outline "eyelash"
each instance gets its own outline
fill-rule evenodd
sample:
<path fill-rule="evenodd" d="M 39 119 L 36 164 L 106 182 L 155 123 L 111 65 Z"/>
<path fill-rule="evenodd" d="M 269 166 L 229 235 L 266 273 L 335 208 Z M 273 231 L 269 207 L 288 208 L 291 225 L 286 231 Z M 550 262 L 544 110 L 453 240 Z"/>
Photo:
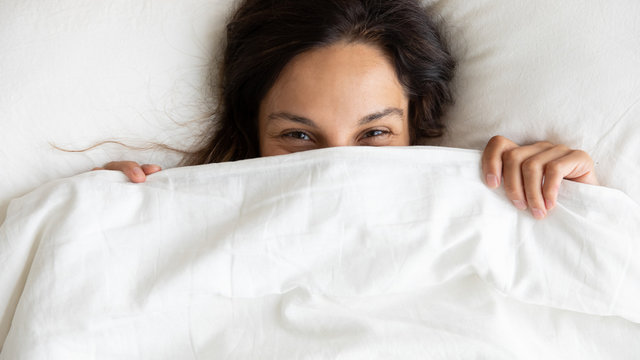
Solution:
<path fill-rule="evenodd" d="M 305 132 L 304 131 L 296 130 L 295 131 L 291 131 L 283 134 L 282 136 L 287 138 L 291 138 L 295 140 L 302 141 L 307 141 L 311 140 L 311 136 Z M 302 139 L 298 136 L 296 135 L 303 135 L 308 138 L 306 139 Z"/>
<path fill-rule="evenodd" d="M 280 135 L 284 138 L 288 138 L 292 139 L 296 141 L 309 141 L 313 140 L 312 136 L 306 132 L 301 130 L 293 130 L 295 131 L 290 131 Z M 372 129 L 365 132 L 361 138 L 364 139 L 369 139 L 379 137 L 387 136 L 393 133 L 389 130 L 379 129 Z M 307 138 L 301 138 L 302 136 Z"/>
<path fill-rule="evenodd" d="M 366 132 L 363 136 L 363 138 L 368 138 L 380 136 L 385 136 L 391 134 L 391 132 L 387 130 L 378 129 L 374 129 Z M 370 135 L 371 133 L 375 133 L 378 132 L 380 133 L 377 135 Z"/>

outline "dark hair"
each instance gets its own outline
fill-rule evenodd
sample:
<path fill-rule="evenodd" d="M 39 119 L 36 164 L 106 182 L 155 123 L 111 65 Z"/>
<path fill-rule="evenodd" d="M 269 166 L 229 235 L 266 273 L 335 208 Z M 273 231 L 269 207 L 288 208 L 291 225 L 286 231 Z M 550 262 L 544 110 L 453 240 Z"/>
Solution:
<path fill-rule="evenodd" d="M 389 57 L 401 83 L 409 97 L 409 123 L 411 144 L 415 144 L 420 137 L 441 137 L 444 128 L 441 118 L 445 106 L 453 101 L 449 84 L 454 74 L 455 63 L 433 19 L 418 0 L 243 0 L 229 21 L 226 30 L 226 44 L 218 78 L 218 110 L 211 125 L 215 131 L 210 130 L 201 147 L 185 159 L 185 164 L 191 165 L 247 159 L 259 156 L 258 114 L 261 101 L 274 84 L 282 70 L 295 56 L 313 49 L 330 45 L 340 41 L 359 42 L 377 46 Z"/>

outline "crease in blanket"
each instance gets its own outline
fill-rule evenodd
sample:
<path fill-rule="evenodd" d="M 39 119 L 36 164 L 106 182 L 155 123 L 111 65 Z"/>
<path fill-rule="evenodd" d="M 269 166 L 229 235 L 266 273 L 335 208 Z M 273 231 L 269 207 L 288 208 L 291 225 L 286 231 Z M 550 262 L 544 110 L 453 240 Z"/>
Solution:
<path fill-rule="evenodd" d="M 362 147 L 319 150 L 283 156 L 165 170 L 149 177 L 145 184 L 131 184 L 121 173 L 98 171 L 52 182 L 12 202 L 0 231 L 0 342 L 0 359 L 137 358 L 189 358 L 212 357 L 247 358 L 450 358 L 454 357 L 511 358 L 637 358 L 640 352 L 640 264 L 639 260 L 640 206 L 620 191 L 564 181 L 557 206 L 544 221 L 537 221 L 527 212 L 515 210 L 501 190 L 489 190 L 481 180 L 479 151 L 425 147 L 379 149 Z"/>

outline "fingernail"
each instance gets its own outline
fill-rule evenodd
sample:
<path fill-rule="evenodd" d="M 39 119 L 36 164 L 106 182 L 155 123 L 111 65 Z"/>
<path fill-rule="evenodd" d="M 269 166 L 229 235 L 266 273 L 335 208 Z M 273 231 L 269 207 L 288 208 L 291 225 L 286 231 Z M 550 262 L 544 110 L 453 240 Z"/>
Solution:
<path fill-rule="evenodd" d="M 496 175 L 490 174 L 488 174 L 486 179 L 487 183 L 488 186 L 492 188 L 497 188 L 499 185 L 499 181 Z"/>
<path fill-rule="evenodd" d="M 519 210 L 523 210 L 527 209 L 527 205 L 522 201 L 518 200 L 514 200 L 513 203 Z"/>
<path fill-rule="evenodd" d="M 543 210 L 537 209 L 532 209 L 532 213 L 534 217 L 535 218 L 539 220 L 544 218 L 545 217 L 545 213 Z"/>

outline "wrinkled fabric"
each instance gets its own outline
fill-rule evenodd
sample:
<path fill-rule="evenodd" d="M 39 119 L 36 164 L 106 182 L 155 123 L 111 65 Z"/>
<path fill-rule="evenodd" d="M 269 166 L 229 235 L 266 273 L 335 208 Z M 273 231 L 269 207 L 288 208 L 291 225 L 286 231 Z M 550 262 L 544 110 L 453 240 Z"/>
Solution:
<path fill-rule="evenodd" d="M 167 359 L 226 358 L 457 359 L 478 358 L 505 359 L 576 358 L 585 359 L 631 359 L 640 357 L 640 263 L 639 259 L 640 206 L 618 190 L 563 181 L 557 206 L 545 220 L 537 221 L 528 212 L 515 210 L 502 189 L 492 190 L 483 185 L 478 151 L 427 147 L 397 148 L 359 148 L 329 149 L 229 163 L 170 169 L 151 175 L 144 184 L 132 184 L 120 172 L 96 171 L 49 183 L 12 202 L 0 231 L 0 341 L 4 340 L 0 359 Z"/>

